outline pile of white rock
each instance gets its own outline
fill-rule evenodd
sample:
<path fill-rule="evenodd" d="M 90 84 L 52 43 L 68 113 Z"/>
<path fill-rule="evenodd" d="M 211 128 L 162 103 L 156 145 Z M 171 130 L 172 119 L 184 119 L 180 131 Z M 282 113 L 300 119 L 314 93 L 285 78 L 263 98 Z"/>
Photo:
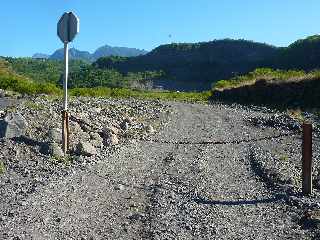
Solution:
<path fill-rule="evenodd" d="M 69 121 L 69 128 L 70 132 L 69 145 L 69 154 L 74 155 L 91 157 L 97 155 L 122 142 L 127 138 L 146 135 L 154 133 L 155 129 L 151 124 L 158 125 L 157 120 L 160 119 L 160 114 L 167 114 L 167 107 L 159 101 L 143 101 L 132 99 L 127 100 L 123 99 L 83 98 L 78 98 L 70 100 Z M 39 152 L 59 159 L 65 157 L 61 147 L 62 143 L 61 116 L 61 100 L 57 99 L 51 99 L 41 96 L 34 98 L 26 98 L 24 102 L 17 106 L 14 110 L 0 112 L 0 138 L 11 139 L 23 136 L 39 143 Z"/>

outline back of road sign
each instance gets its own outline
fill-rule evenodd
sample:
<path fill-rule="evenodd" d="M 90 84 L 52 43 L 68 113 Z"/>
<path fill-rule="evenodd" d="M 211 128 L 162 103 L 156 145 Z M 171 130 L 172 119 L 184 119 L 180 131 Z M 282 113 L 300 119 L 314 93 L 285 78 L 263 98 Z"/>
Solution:
<path fill-rule="evenodd" d="M 57 33 L 62 42 L 65 43 L 71 42 L 75 37 L 78 32 L 79 34 L 79 19 L 74 13 L 70 12 L 67 12 L 63 14 L 58 23 L 57 29 Z"/>

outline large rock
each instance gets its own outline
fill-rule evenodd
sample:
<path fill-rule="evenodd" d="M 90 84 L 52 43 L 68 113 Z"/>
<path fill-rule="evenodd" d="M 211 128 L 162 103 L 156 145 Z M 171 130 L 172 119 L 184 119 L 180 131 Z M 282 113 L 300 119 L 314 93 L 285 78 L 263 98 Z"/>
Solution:
<path fill-rule="evenodd" d="M 117 134 L 115 135 L 119 134 L 119 129 L 113 126 L 109 127 L 105 127 L 103 130 L 103 133 L 104 135 Z"/>
<path fill-rule="evenodd" d="M 5 96 L 5 91 L 1 89 L 0 90 L 0 98 L 4 98 Z"/>
<path fill-rule="evenodd" d="M 121 129 L 125 131 L 128 130 L 130 124 L 131 126 L 133 123 L 133 122 L 132 118 L 128 117 L 126 118 L 122 121 L 120 125 Z"/>
<path fill-rule="evenodd" d="M 102 139 L 99 133 L 95 132 L 90 132 L 90 137 L 93 141 L 94 140 L 102 141 Z"/>
<path fill-rule="evenodd" d="M 90 138 L 91 138 L 90 142 L 94 147 L 98 148 L 102 148 L 103 146 L 103 139 L 99 134 L 95 132 L 91 132 L 90 134 Z"/>
<path fill-rule="evenodd" d="M 41 153 L 52 156 L 56 158 L 60 158 L 64 157 L 64 154 L 61 145 L 55 142 L 48 142 L 50 143 L 46 143 L 41 146 L 40 151 Z"/>
<path fill-rule="evenodd" d="M 55 128 L 51 128 L 48 132 L 48 134 L 49 142 L 53 142 L 60 143 L 62 142 L 62 129 Z"/>
<path fill-rule="evenodd" d="M 120 125 L 120 126 L 123 131 L 127 131 L 129 128 L 129 123 L 127 121 L 123 121 Z"/>
<path fill-rule="evenodd" d="M 88 142 L 81 141 L 77 146 L 77 150 L 79 154 L 87 156 L 92 156 L 97 154 L 97 150 L 96 149 L 93 145 Z"/>
<path fill-rule="evenodd" d="M 64 154 L 61 146 L 57 143 L 49 143 L 48 152 L 51 155 L 57 158 L 65 157 L 64 156 Z"/>
<path fill-rule="evenodd" d="M 118 139 L 117 135 L 113 134 L 110 134 L 106 136 L 105 140 L 105 144 L 108 146 L 117 145 L 119 143 L 119 139 Z"/>
<path fill-rule="evenodd" d="M 0 137 L 5 138 L 9 138 L 19 137 L 25 134 L 25 131 L 27 127 L 27 123 L 24 117 L 19 113 L 8 113 L 2 121 L 0 121 Z"/>
<path fill-rule="evenodd" d="M 149 133 L 154 133 L 155 131 L 153 127 L 151 126 L 153 125 L 147 125 L 146 127 L 146 131 Z"/>
<path fill-rule="evenodd" d="M 133 125 L 133 119 L 129 117 L 127 117 L 122 121 L 125 122 L 126 122 L 131 125 L 132 123 Z"/>

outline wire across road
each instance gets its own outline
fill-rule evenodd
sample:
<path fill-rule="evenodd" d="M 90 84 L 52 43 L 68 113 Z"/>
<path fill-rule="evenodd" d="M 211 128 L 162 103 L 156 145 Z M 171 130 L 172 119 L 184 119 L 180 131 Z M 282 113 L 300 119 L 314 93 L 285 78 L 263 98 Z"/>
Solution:
<path fill-rule="evenodd" d="M 171 141 L 155 139 L 135 138 L 131 138 L 129 139 L 133 139 L 141 141 L 158 143 L 163 144 L 168 144 L 187 145 L 219 145 L 234 144 L 238 144 L 245 143 L 262 141 L 267 140 L 276 139 L 284 137 L 293 136 L 300 136 L 299 134 L 295 133 L 281 133 L 283 134 L 279 134 L 270 136 L 266 136 L 259 138 L 255 138 L 243 139 L 227 141 L 220 140 L 210 141 L 200 141 L 196 142 L 192 141 Z"/>

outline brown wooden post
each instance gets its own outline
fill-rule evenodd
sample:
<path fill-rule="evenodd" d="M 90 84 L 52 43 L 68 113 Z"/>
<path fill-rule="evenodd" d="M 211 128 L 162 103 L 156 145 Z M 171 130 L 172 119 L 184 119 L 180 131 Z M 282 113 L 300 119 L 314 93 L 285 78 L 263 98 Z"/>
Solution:
<path fill-rule="evenodd" d="M 304 123 L 303 126 L 303 132 L 302 153 L 302 191 L 304 195 L 308 195 L 312 194 L 312 124 L 308 123 Z"/>
<path fill-rule="evenodd" d="M 70 139 L 69 141 L 70 136 L 69 121 L 69 114 L 70 113 L 66 112 L 66 123 L 67 137 L 67 152 L 69 152 L 69 147 Z"/>
<path fill-rule="evenodd" d="M 69 125 L 68 112 L 67 110 L 63 110 L 62 113 L 62 147 L 64 154 L 67 154 L 69 147 Z"/>

